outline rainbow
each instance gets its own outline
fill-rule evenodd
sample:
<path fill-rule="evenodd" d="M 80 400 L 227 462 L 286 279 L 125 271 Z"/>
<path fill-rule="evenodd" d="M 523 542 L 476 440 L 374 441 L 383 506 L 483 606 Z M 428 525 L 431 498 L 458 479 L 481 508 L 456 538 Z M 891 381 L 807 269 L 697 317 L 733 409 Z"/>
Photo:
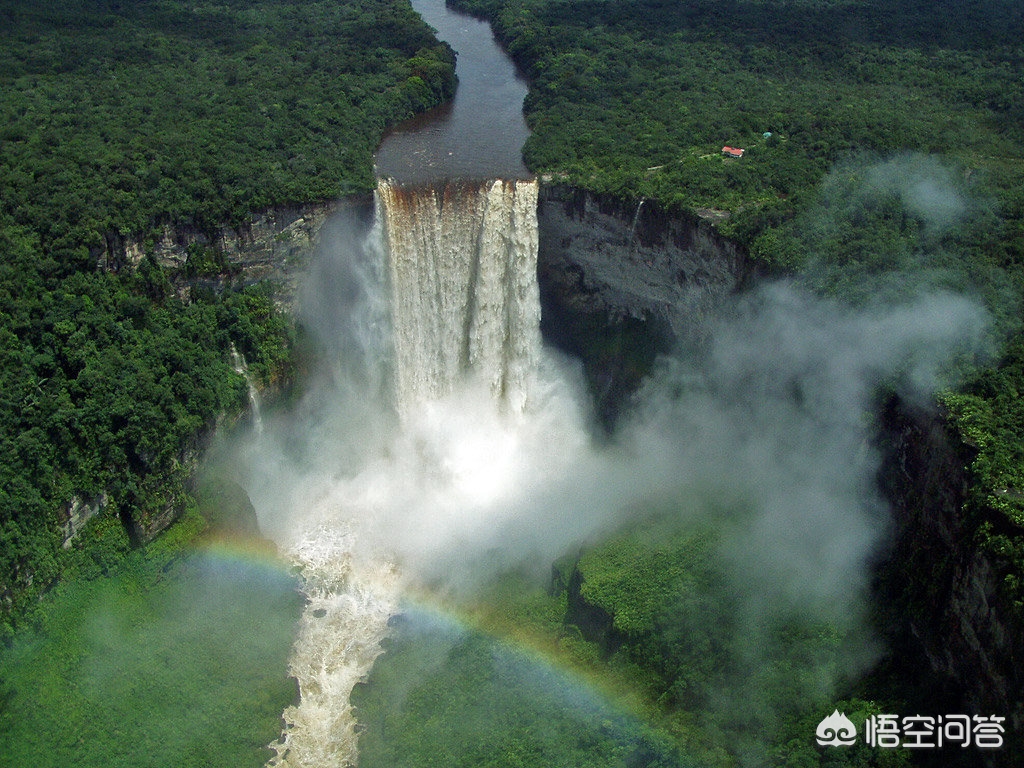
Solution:
<path fill-rule="evenodd" d="M 556 711 L 585 728 L 601 728 L 613 738 L 633 742 L 639 732 L 651 743 L 668 740 L 659 737 L 657 725 L 662 718 L 625 675 L 598 661 L 591 646 L 570 633 L 557 634 L 538 627 L 532 628 L 495 615 L 481 603 L 453 600 L 428 589 L 407 587 L 401 591 L 387 631 L 384 656 L 379 657 L 365 677 L 371 689 L 388 676 L 375 674 L 377 665 L 401 664 L 402 649 L 417 643 L 450 649 L 466 643 L 488 648 L 489 659 L 510 686 L 535 691 L 549 711 Z M 247 581 L 291 579 L 297 591 L 303 586 L 298 569 L 266 540 L 238 537 L 216 536 L 203 539 L 194 552 L 219 574 Z M 352 721 L 355 734 L 374 725 Z M 397 648 L 398 657 L 393 660 L 386 650 Z M 337 702 L 336 706 L 347 709 L 351 702 Z M 358 695 L 364 697 L 369 689 L 363 688 Z"/>
<path fill-rule="evenodd" d="M 606 664 L 586 663 L 572 654 L 573 646 L 561 647 L 557 638 L 545 637 L 542 631 L 508 630 L 483 617 L 421 593 L 404 599 L 392 625 L 392 642 L 369 677 L 370 687 L 353 693 L 371 767 L 383 763 L 389 754 L 436 749 L 439 762 L 457 756 L 462 749 L 472 750 L 482 737 L 536 755 L 556 755 L 560 765 L 576 756 L 589 761 L 618 756 L 611 764 L 619 764 L 624 754 L 661 755 L 674 765 L 679 751 L 666 729 L 657 728 L 658 714 L 639 707 L 635 687 L 631 697 Z"/>
<path fill-rule="evenodd" d="M 218 534 L 205 537 L 195 546 L 195 554 L 227 568 L 235 568 L 242 570 L 281 574 L 296 579 L 298 575 L 294 567 L 280 553 L 275 545 L 266 539 Z"/>

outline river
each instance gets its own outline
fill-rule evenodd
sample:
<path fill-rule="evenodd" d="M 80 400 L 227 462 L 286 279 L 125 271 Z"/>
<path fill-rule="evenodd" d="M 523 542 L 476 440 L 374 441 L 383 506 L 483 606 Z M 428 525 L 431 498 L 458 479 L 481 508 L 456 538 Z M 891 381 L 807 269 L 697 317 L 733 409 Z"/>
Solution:
<path fill-rule="evenodd" d="M 531 177 L 522 160 L 521 149 L 529 133 L 522 111 L 527 85 L 508 55 L 497 43 L 487 23 L 447 8 L 443 0 L 413 0 L 412 6 L 457 53 L 458 88 L 452 101 L 397 126 L 388 133 L 374 158 L 378 178 L 390 177 L 404 183 L 421 183 L 452 178 L 479 179 L 490 178 L 521 179 Z"/>
<path fill-rule="evenodd" d="M 442 0 L 414 0 L 413 6 L 457 52 L 459 84 L 453 102 L 394 129 L 379 148 L 376 225 L 368 232 L 356 225 L 344 242 L 324 251 L 318 269 L 336 279 L 317 280 L 320 299 L 302 309 L 307 320 L 337 344 L 338 354 L 323 364 L 335 370 L 331 380 L 314 384 L 319 411 L 283 427 L 308 447 L 291 468 L 273 429 L 254 437 L 249 492 L 261 521 L 301 573 L 306 603 L 288 670 L 299 683 L 300 702 L 283 713 L 285 728 L 268 765 L 285 768 L 346 768 L 358 762 L 360 730 L 350 702 L 351 691 L 368 675 L 390 632 L 388 619 L 402 612 L 407 586 L 423 583 L 465 555 L 466 539 L 497 528 L 494 505 L 523 483 L 527 459 L 557 466 L 559 454 L 534 449 L 520 426 L 550 420 L 551 409 L 533 404 L 540 353 L 540 309 L 537 282 L 537 184 L 522 165 L 521 150 L 528 133 L 522 113 L 526 86 L 483 22 L 446 10 Z M 564 424 L 558 434 L 579 435 L 575 424 Z M 384 382 L 381 388 L 366 387 L 366 381 Z M 328 318 L 317 311 L 331 306 Z"/>

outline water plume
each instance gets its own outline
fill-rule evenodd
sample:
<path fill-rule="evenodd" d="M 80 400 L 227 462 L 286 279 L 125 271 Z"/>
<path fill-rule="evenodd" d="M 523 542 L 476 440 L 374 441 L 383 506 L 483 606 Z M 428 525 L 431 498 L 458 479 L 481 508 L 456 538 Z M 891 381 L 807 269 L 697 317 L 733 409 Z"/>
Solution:
<path fill-rule="evenodd" d="M 796 695 L 828 695 L 840 675 L 861 672 L 877 653 L 863 622 L 869 558 L 886 536 L 886 508 L 874 485 L 879 459 L 873 447 L 870 415 L 879 387 L 926 394 L 949 382 L 951 358 L 977 350 L 988 320 L 979 306 L 946 291 L 916 292 L 897 302 L 852 307 L 788 282 L 766 285 L 724 305 L 710 323 L 707 346 L 665 358 L 613 439 L 596 447 L 576 366 L 541 347 L 538 326 L 536 183 L 492 181 L 409 188 L 381 181 L 374 224 L 325 257 L 302 315 L 334 357 L 297 411 L 285 420 L 269 420 L 262 436 L 247 448 L 245 482 L 265 532 L 275 538 L 302 572 L 308 603 L 291 665 L 303 697 L 289 712 L 273 766 L 342 766 L 356 763 L 358 742 L 347 694 L 371 666 L 408 583 L 456 590 L 523 562 L 545 570 L 557 556 L 595 541 L 659 508 L 684 523 L 719 527 L 715 553 L 730 584 L 741 670 L 770 664 L 770 628 L 779 616 L 802 616 L 838 626 L 848 639 L 841 662 L 817 660 L 791 686 Z M 765 723 L 773 717 L 762 674 L 735 675 L 707 706 L 722 711 L 741 703 Z M 736 746 L 745 765 L 759 765 L 758 744 Z"/>
<path fill-rule="evenodd" d="M 365 242 L 351 249 L 349 263 L 330 267 L 343 306 L 334 305 L 314 286 L 314 306 L 326 307 L 341 327 L 333 331 L 323 328 L 329 346 L 342 354 L 305 405 L 305 415 L 268 432 L 250 447 L 248 485 L 265 530 L 275 537 L 302 574 L 307 605 L 290 667 L 302 690 L 300 704 L 284 713 L 286 725 L 272 766 L 342 766 L 356 763 L 356 735 L 347 695 L 374 663 L 403 579 L 456 581 L 462 571 L 459 553 L 479 553 L 501 516 L 512 513 L 508 501 L 574 453 L 586 436 L 578 416 L 557 384 L 556 363 L 541 364 L 537 271 L 536 182 L 496 181 L 407 188 L 382 180 L 378 188 L 376 220 Z"/>
<path fill-rule="evenodd" d="M 622 434 L 634 453 L 659 458 L 650 468 L 652 487 L 686 486 L 727 487 L 731 497 L 744 500 L 749 515 L 727 535 L 725 548 L 737 576 L 756 585 L 749 597 L 767 604 L 782 601 L 844 623 L 863 596 L 869 557 L 885 533 L 885 507 L 874 482 L 880 459 L 872 447 L 872 409 L 881 386 L 918 398 L 950 382 L 948 364 L 957 352 L 970 353 L 983 343 L 988 317 L 982 308 L 967 299 L 942 292 L 917 297 L 903 305 L 857 309 L 809 294 L 791 283 L 773 283 L 740 298 L 713 323 L 710 346 L 699 356 L 668 361 L 648 386 L 643 403 Z"/>
<path fill-rule="evenodd" d="M 522 410 L 540 349 L 540 310 L 536 275 L 537 243 L 537 185 L 535 181 L 506 182 L 499 180 L 482 184 L 451 183 L 409 190 L 384 179 L 378 185 L 378 198 L 381 202 L 390 279 L 396 403 L 405 412 L 419 404 L 450 394 L 463 378 L 471 375 L 484 381 L 496 401 L 504 401 L 514 410 Z"/>

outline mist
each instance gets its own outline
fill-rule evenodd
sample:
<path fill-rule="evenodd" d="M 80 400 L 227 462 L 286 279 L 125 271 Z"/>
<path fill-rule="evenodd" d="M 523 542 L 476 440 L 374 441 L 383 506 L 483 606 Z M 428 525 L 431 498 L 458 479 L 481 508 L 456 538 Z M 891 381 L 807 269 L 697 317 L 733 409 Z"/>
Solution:
<path fill-rule="evenodd" d="M 766 284 L 725 310 L 714 323 L 709 350 L 697 357 L 669 359 L 642 395 L 637 415 L 625 426 L 622 441 L 660 476 L 651 477 L 651 486 L 690 485 L 728 489 L 728 494 L 744 500 L 748 516 L 729 544 L 739 576 L 758 582 L 754 598 L 785 598 L 810 610 L 843 616 L 863 585 L 863 563 L 884 531 L 884 506 L 874 486 L 879 459 L 872 447 L 872 407 L 882 385 L 910 394 L 934 391 L 943 381 L 942 370 L 956 352 L 972 351 L 984 336 L 987 315 L 974 302 L 948 294 L 927 295 L 901 306 L 862 310 L 812 296 L 791 283 Z"/>
<path fill-rule="evenodd" d="M 321 352 L 300 405 L 267 417 L 265 430 L 236 446 L 236 469 L 257 510 L 261 528 L 305 570 L 311 604 L 326 612 L 346 590 L 356 595 L 333 627 L 353 627 L 366 615 L 374 616 L 373 641 L 348 676 L 357 679 L 370 670 L 387 615 L 398 611 L 404 589 L 466 594 L 508 568 L 525 569 L 543 577 L 556 559 L 645 523 L 655 509 L 681 526 L 714 528 L 716 566 L 729 583 L 728 618 L 736 636 L 734 648 L 750 670 L 771 667 L 773 622 L 795 618 L 832 627 L 841 638 L 834 653 L 808 659 L 795 695 L 831 696 L 838 682 L 865 671 L 881 652 L 866 619 L 870 559 L 884 546 L 891 520 L 875 483 L 879 466 L 873 414 L 882 391 L 925 402 L 940 388 L 953 384 L 958 361 L 985 349 L 990 319 L 978 302 L 938 287 L 849 304 L 812 293 L 807 279 L 767 282 L 724 304 L 709 322 L 706 346 L 666 356 L 631 404 L 611 439 L 597 439 L 579 365 L 545 348 L 533 368 L 521 409 L 497 405 L 485 375 L 469 372 L 446 394 L 399 408 L 391 381 L 394 366 L 380 222 L 351 214 L 330 224 L 302 297 L 299 317 Z M 925 173 L 908 181 L 885 165 L 864 175 L 868 188 L 897 189 L 905 206 L 934 228 L 953 226 L 967 204 Z M 720 711 L 742 704 L 762 727 L 774 719 L 758 675 L 736 675 L 716 697 Z M 761 764 L 756 746 L 741 747 L 744 764 Z"/>
<path fill-rule="evenodd" d="M 1020 296 L 1014 292 L 1013 283 L 991 257 L 1007 234 L 984 171 L 957 166 L 951 161 L 918 153 L 902 153 L 884 157 L 873 153 L 854 153 L 840 161 L 821 183 L 813 200 L 790 222 L 777 231 L 800 264 L 794 279 L 814 293 L 831 296 L 853 305 L 901 306 L 919 295 L 944 291 L 968 297 L 986 306 L 992 314 L 993 337 L 1006 338 L 1020 327 Z"/>

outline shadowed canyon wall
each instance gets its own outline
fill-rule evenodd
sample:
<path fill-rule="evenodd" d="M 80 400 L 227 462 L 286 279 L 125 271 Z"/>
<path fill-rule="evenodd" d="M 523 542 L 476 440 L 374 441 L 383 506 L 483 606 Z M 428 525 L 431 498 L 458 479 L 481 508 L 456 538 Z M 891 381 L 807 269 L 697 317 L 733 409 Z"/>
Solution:
<path fill-rule="evenodd" d="M 1024 656 L 1024 634 L 1019 611 L 1000 597 L 999 586 L 1010 565 L 994 561 L 976 541 L 985 514 L 967 511 L 971 450 L 950 430 L 940 414 L 894 400 L 881 412 L 879 445 L 884 457 L 879 480 L 892 509 L 893 527 L 889 547 L 879 555 L 877 588 L 880 622 L 891 649 L 890 674 L 899 675 L 911 701 L 931 713 L 943 712 L 1006 716 L 1006 748 L 982 756 L 988 765 L 1012 765 L 1024 725 L 1024 677 L 1018 661 Z M 610 427 L 660 350 L 702 342 L 709 314 L 727 297 L 754 282 L 759 271 L 738 246 L 721 237 L 710 224 L 692 214 L 667 212 L 651 202 L 624 201 L 556 185 L 542 187 L 539 211 L 539 273 L 543 312 L 542 327 L 547 341 L 582 359 L 601 419 Z M 567 619 L 610 651 L 619 641 L 601 607 L 588 605 L 580 592 L 580 572 L 565 575 L 570 607 Z M 1009 523 L 992 515 L 991 524 L 1005 527 Z M 950 759 L 948 751 L 936 751 L 935 758 Z M 979 760 L 977 751 L 963 759 Z"/>
<path fill-rule="evenodd" d="M 740 247 L 720 236 L 712 226 L 691 213 L 665 210 L 653 201 L 627 201 L 556 184 L 542 186 L 538 212 L 539 242 L 538 270 L 542 307 L 542 332 L 548 342 L 582 360 L 601 421 L 611 427 L 624 402 L 650 369 L 656 355 L 678 344 L 699 343 L 707 330 L 706 321 L 716 305 L 748 283 L 757 270 Z"/>
<path fill-rule="evenodd" d="M 988 765 L 1013 765 L 1022 745 L 1024 672 L 1018 662 L 1024 655 L 1024 641 L 1019 610 L 1008 604 L 999 586 L 1011 567 L 979 544 L 980 529 L 987 523 L 999 529 L 1010 525 L 1003 516 L 974 509 L 969 502 L 971 449 L 952 433 L 940 414 L 893 401 L 884 406 L 881 416 L 883 461 L 880 483 L 893 508 L 894 530 L 892 545 L 878 571 L 877 587 L 880 607 L 895 666 L 905 675 L 915 698 L 951 712 L 958 708 L 970 714 L 1006 716 L 1007 747 L 988 756 Z M 951 755 L 943 751 L 941 765 L 972 763 L 950 763 Z"/>

